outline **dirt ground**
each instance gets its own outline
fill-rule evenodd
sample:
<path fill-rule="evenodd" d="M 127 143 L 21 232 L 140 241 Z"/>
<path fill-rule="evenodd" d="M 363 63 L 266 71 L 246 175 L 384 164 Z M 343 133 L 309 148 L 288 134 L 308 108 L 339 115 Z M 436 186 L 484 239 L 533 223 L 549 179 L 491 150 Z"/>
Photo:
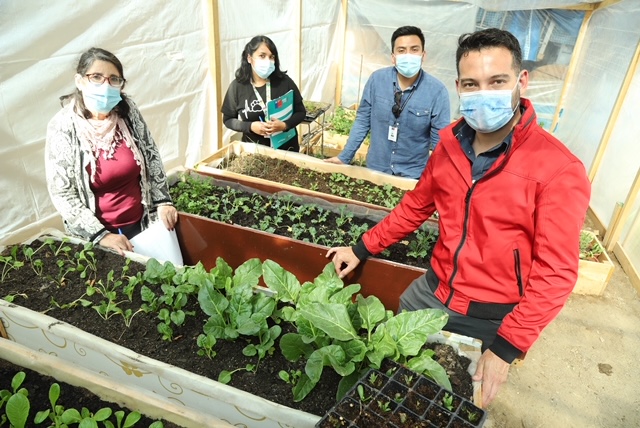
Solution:
<path fill-rule="evenodd" d="M 488 409 L 489 415 L 484 428 L 599 427 L 640 427 L 640 390 L 637 383 L 640 378 L 640 297 L 613 256 L 616 270 L 603 295 L 597 296 L 572 295 L 564 309 L 542 334 L 540 338 L 533 346 L 520 366 L 511 367 L 508 381 Z"/>

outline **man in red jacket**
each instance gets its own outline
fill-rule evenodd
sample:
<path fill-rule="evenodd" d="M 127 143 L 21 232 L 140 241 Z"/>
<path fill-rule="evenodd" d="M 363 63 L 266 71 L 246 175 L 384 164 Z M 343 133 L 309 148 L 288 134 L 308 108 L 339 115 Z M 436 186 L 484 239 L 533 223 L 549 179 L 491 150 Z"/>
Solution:
<path fill-rule="evenodd" d="M 590 198 L 590 185 L 583 164 L 559 141 L 540 127 L 531 101 L 521 97 L 528 85 L 528 71 L 521 69 L 522 55 L 518 41 L 510 32 L 496 29 L 487 29 L 460 36 L 456 56 L 458 72 L 457 87 L 462 118 L 441 131 L 441 142 L 434 151 L 414 190 L 408 192 L 396 208 L 353 247 L 338 247 L 328 250 L 340 277 L 344 277 L 370 255 L 377 254 L 415 230 L 437 210 L 439 214 L 439 238 L 434 248 L 429 271 L 413 282 L 401 296 L 399 310 L 415 310 L 429 307 L 445 310 L 449 315 L 446 330 L 481 339 L 484 349 L 473 379 L 483 382 L 483 405 L 490 404 L 502 383 L 506 381 L 510 363 L 522 353 L 527 351 L 562 308 L 576 283 L 579 253 L 579 237 Z"/>

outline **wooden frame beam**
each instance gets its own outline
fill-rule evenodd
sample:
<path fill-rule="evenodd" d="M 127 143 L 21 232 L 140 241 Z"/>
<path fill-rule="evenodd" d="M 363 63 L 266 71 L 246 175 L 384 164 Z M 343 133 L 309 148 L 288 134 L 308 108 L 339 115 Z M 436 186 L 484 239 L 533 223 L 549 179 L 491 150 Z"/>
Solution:
<path fill-rule="evenodd" d="M 338 27 L 342 26 L 342 44 L 340 56 L 341 59 L 337 67 L 335 102 L 335 107 L 340 106 L 342 101 L 342 88 L 344 67 L 346 51 L 347 28 L 348 18 L 348 0 L 341 0 L 341 12 Z"/>
<path fill-rule="evenodd" d="M 594 160 L 589 171 L 589 177 L 590 181 L 593 181 L 602 161 L 602 159 L 607 148 L 613 131 L 617 123 L 619 114 L 638 66 L 638 61 L 640 57 L 640 44 L 638 44 L 634 55 L 629 66 L 623 82 L 620 89 L 606 126 L 604 133 L 595 155 Z"/>
<path fill-rule="evenodd" d="M 640 293 L 640 274 L 633 265 L 627 253 L 624 249 L 620 244 L 621 243 L 616 243 L 613 252 L 620 264 L 624 272 L 628 277 L 633 287 Z"/>
<path fill-rule="evenodd" d="M 606 248 L 610 251 L 618 241 L 622 232 L 622 228 L 626 224 L 640 192 L 640 168 L 639 168 L 633 183 L 629 191 L 626 199 L 620 210 L 618 215 L 614 218 L 604 237 L 603 241 Z"/>
<path fill-rule="evenodd" d="M 209 0 L 207 3 L 209 8 L 208 12 L 212 22 L 208 32 L 210 44 L 209 48 L 210 54 L 210 68 L 215 87 L 216 101 L 216 109 L 215 113 L 218 120 L 216 120 L 216 149 L 220 149 L 222 145 L 222 138 L 223 132 L 222 125 L 222 117 L 218 113 L 217 108 L 222 105 L 222 99 L 223 97 L 220 78 L 221 74 L 220 45 L 220 36 L 219 15 L 218 0 Z"/>
<path fill-rule="evenodd" d="M 592 15 L 592 11 L 588 10 L 586 13 L 580 28 L 578 35 L 564 81 L 559 100 L 550 128 L 551 132 L 554 132 L 564 107 L 569 87 L 573 80 L 578 64 L 578 58 L 583 48 L 588 24 Z"/>

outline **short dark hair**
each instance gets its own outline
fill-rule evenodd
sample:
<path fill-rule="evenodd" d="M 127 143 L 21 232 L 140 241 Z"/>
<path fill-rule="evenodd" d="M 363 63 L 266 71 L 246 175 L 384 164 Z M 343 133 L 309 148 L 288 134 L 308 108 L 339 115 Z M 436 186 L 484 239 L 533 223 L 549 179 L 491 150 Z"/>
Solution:
<path fill-rule="evenodd" d="M 456 68 L 459 77 L 459 66 L 461 58 L 472 51 L 479 51 L 485 48 L 498 47 L 503 47 L 509 50 L 513 56 L 512 66 L 517 75 L 522 69 L 522 53 L 520 45 L 516 37 L 508 31 L 495 28 L 488 28 L 471 33 L 466 33 L 461 35 L 458 40 L 458 46 L 456 54 Z"/>
<path fill-rule="evenodd" d="M 124 77 L 122 62 L 112 53 L 106 50 L 99 48 L 93 47 L 82 54 L 76 67 L 76 71 L 80 76 L 84 77 L 87 71 L 93 64 L 97 60 L 108 62 L 114 65 L 123 79 Z M 82 114 L 86 118 L 92 118 L 92 113 L 85 107 L 81 91 L 76 88 L 75 92 L 59 97 L 62 106 L 71 99 L 74 99 L 77 112 Z M 121 93 L 122 100 L 112 109 L 117 112 L 120 117 L 127 118 L 130 110 L 129 105 L 126 100 L 127 96 L 123 93 Z"/>
<path fill-rule="evenodd" d="M 404 36 L 415 35 L 419 37 L 421 44 L 422 50 L 424 50 L 425 40 L 424 35 L 421 29 L 417 27 L 413 26 L 404 26 L 400 27 L 393 32 L 391 39 L 391 51 L 394 51 L 395 44 L 396 38 Z"/>
<path fill-rule="evenodd" d="M 279 55 L 275 43 L 268 37 L 263 35 L 259 35 L 252 38 L 245 46 L 241 55 L 240 67 L 235 71 L 235 77 L 238 83 L 247 83 L 251 81 L 252 75 L 252 71 L 251 64 L 248 62 L 247 57 L 253 55 L 263 42 L 275 57 L 275 69 L 270 78 L 280 79 L 286 71 L 281 71 L 280 66 Z"/>

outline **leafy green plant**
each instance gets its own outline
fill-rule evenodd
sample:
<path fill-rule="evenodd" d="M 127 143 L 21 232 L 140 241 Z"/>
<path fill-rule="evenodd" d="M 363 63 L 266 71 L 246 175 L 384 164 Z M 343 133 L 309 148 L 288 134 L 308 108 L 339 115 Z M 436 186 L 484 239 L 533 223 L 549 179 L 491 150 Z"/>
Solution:
<path fill-rule="evenodd" d="M 604 253 L 604 249 L 595 237 L 593 233 L 588 231 L 582 230 L 580 236 L 579 244 L 580 258 L 584 260 L 597 260 L 598 256 Z"/>
<path fill-rule="evenodd" d="M 293 391 L 295 401 L 301 401 L 318 382 L 325 366 L 330 366 L 343 377 L 340 383 L 339 396 L 343 395 L 357 380 L 368 367 L 379 368 L 383 359 L 388 357 L 406 364 L 416 371 L 427 374 L 446 387 L 451 388 L 448 378 L 443 368 L 430 357 L 434 354 L 422 348 L 429 335 L 441 330 L 447 319 L 447 314 L 443 311 L 428 309 L 394 315 L 392 311 L 387 311 L 377 297 L 359 295 L 360 286 L 356 283 L 345 287 L 330 262 L 313 283 L 305 283 L 303 288 L 295 278 L 274 262 L 270 262 L 268 275 L 266 269 L 263 278 L 266 286 L 275 290 L 279 300 L 284 295 L 295 305 L 282 310 L 283 319 L 293 322 L 297 328 L 297 333 L 286 333 L 280 340 L 280 347 L 283 354 L 289 361 L 298 361 L 301 357 L 306 359 L 305 371 Z"/>
<path fill-rule="evenodd" d="M 237 372 L 242 370 L 250 372 L 255 372 L 256 368 L 256 365 L 251 364 L 247 364 L 246 366 L 242 368 L 238 368 L 234 370 L 229 371 L 227 370 L 222 370 L 218 377 L 218 381 L 224 384 L 228 384 L 231 380 L 232 379 L 232 375 Z"/>
<path fill-rule="evenodd" d="M 9 255 L 4 256 L 0 256 L 0 263 L 2 263 L 2 271 L 0 274 L 0 282 L 4 282 L 8 276 L 10 271 L 18 269 L 24 265 L 24 262 L 17 260 L 17 255 L 18 247 L 14 246 L 11 250 Z"/>
<path fill-rule="evenodd" d="M 347 109 L 341 106 L 337 106 L 332 114 L 328 117 L 328 125 L 327 129 L 338 134 L 348 136 L 350 132 L 356 117 L 356 112 L 352 110 Z"/>
<path fill-rule="evenodd" d="M 18 372 L 13 377 L 11 383 L 11 390 L 0 390 L 0 411 L 4 406 L 6 415 L 0 415 L 0 425 L 2 425 L 8 420 L 13 428 L 24 428 L 30 411 L 30 403 L 28 397 L 28 392 L 25 388 L 21 388 L 26 376 L 25 372 Z"/>
<path fill-rule="evenodd" d="M 438 238 L 438 229 L 430 228 L 426 230 L 418 230 L 415 234 L 416 239 L 409 242 L 407 256 L 419 259 L 423 259 L 430 255 Z"/>

